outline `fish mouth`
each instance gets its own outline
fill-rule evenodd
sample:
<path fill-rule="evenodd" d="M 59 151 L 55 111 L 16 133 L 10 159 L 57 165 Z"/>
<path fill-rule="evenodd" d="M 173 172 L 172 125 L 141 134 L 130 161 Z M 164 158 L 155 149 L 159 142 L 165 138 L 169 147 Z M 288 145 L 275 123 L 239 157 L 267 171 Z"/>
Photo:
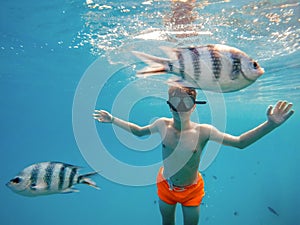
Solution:
<path fill-rule="evenodd" d="M 13 184 L 11 183 L 13 182 L 7 182 L 5 185 L 14 192 L 16 193 L 20 193 L 25 191 L 26 190 L 26 186 L 25 188 L 21 190 L 15 189 Z"/>
<path fill-rule="evenodd" d="M 9 188 L 11 188 L 13 186 L 12 182 L 7 182 L 5 185 Z"/>
<path fill-rule="evenodd" d="M 259 68 L 257 71 L 258 76 L 260 76 L 264 74 L 265 72 L 264 68 Z"/>

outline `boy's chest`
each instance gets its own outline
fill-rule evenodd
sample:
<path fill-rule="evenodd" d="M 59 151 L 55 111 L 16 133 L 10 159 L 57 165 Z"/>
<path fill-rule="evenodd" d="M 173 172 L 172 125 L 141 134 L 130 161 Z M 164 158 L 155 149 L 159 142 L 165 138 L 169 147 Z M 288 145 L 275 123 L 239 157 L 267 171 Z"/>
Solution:
<path fill-rule="evenodd" d="M 175 148 L 180 149 L 187 151 L 197 151 L 197 150 L 199 146 L 199 133 L 196 129 L 192 129 L 185 131 L 178 131 L 172 128 L 167 128 L 165 134 L 163 138 L 163 144 L 165 148 L 170 150 L 174 150 Z"/>

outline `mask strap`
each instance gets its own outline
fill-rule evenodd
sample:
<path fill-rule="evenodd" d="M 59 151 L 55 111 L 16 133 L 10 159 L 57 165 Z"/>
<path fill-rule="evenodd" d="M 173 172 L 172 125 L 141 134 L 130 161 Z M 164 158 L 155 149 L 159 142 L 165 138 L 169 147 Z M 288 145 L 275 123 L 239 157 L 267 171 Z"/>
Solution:
<path fill-rule="evenodd" d="M 167 103 L 172 110 L 176 112 L 177 112 L 177 110 L 168 100 Z"/>
<path fill-rule="evenodd" d="M 204 101 L 195 101 L 195 104 L 206 104 L 208 102 Z"/>

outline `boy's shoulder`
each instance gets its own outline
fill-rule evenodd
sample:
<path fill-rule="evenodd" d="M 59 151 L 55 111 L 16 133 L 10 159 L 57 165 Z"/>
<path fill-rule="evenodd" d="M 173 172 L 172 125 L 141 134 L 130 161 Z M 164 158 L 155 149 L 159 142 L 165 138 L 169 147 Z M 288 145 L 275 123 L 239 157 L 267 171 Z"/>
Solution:
<path fill-rule="evenodd" d="M 161 122 L 167 122 L 172 121 L 172 118 L 163 117 L 159 117 L 161 118 L 156 119 L 156 121 Z"/>
<path fill-rule="evenodd" d="M 198 124 L 199 128 L 206 129 L 210 129 L 214 128 L 214 126 L 210 124 L 202 124 L 200 123 Z"/>
<path fill-rule="evenodd" d="M 210 135 L 212 129 L 216 129 L 215 128 L 213 125 L 209 124 L 198 124 L 198 125 L 197 127 L 200 133 Z"/>
<path fill-rule="evenodd" d="M 172 121 L 172 119 L 170 118 L 165 117 L 161 117 L 157 119 L 156 119 L 153 124 L 154 126 L 163 127 L 168 126 Z"/>

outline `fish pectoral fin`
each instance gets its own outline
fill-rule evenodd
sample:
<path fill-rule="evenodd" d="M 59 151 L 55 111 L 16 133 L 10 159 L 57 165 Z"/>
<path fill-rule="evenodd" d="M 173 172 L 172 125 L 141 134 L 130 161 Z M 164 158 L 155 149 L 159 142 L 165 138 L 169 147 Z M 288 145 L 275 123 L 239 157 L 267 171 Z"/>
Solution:
<path fill-rule="evenodd" d="M 46 190 L 47 188 L 47 184 L 32 184 L 30 187 L 31 190 L 38 191 Z"/>
<path fill-rule="evenodd" d="M 63 190 L 59 193 L 63 194 L 67 194 L 70 193 L 79 192 L 79 190 L 74 188 L 68 188 Z"/>
<path fill-rule="evenodd" d="M 234 80 L 238 78 L 241 73 L 241 71 L 239 70 L 233 70 L 230 75 L 231 80 Z"/>

